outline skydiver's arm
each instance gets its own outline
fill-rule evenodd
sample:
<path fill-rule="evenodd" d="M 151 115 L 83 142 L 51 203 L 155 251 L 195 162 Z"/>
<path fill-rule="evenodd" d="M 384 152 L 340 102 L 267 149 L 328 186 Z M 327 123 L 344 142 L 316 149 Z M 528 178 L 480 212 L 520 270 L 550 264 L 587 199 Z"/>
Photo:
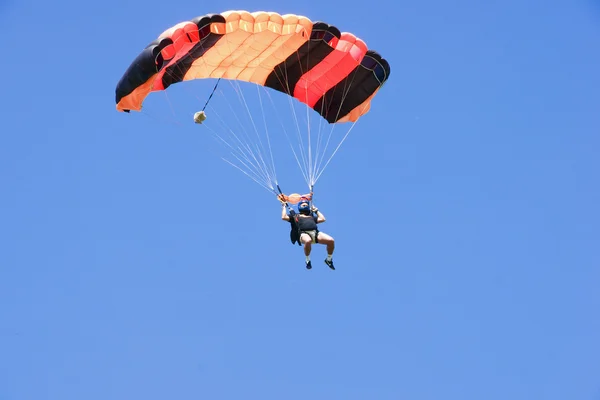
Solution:
<path fill-rule="evenodd" d="M 287 215 L 286 205 L 284 204 L 282 204 L 282 208 L 281 219 L 285 221 L 290 221 L 290 218 L 288 214 Z"/>
<path fill-rule="evenodd" d="M 312 208 L 312 211 L 316 214 L 317 218 L 317 224 L 327 221 L 324 215 L 314 206 Z"/>

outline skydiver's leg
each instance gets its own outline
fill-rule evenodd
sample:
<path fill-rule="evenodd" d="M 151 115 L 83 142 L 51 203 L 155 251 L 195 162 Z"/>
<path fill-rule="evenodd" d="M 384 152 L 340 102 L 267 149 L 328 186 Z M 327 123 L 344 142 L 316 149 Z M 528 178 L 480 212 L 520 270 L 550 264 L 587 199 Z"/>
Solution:
<path fill-rule="evenodd" d="M 335 242 L 334 238 L 329 235 L 322 232 L 319 232 L 318 237 L 318 243 L 323 244 L 327 246 L 327 251 L 329 257 L 333 254 L 335 247 Z"/>
<path fill-rule="evenodd" d="M 302 233 L 300 237 L 301 242 L 304 246 L 304 250 L 305 256 L 309 257 L 311 253 L 312 246 L 312 239 L 309 234 L 305 233 Z"/>
<path fill-rule="evenodd" d="M 327 264 L 330 269 L 335 270 L 335 269 L 332 258 L 335 246 L 335 242 L 334 239 L 330 236 L 322 232 L 319 232 L 318 237 L 318 243 L 325 244 L 327 247 L 327 258 L 325 259 L 325 263 Z"/>
<path fill-rule="evenodd" d="M 312 267 L 311 264 L 310 257 L 312 246 L 312 239 L 310 235 L 306 233 L 302 233 L 300 236 L 300 240 L 301 242 L 304 246 L 304 253 L 306 257 L 306 268 L 309 269 Z"/>

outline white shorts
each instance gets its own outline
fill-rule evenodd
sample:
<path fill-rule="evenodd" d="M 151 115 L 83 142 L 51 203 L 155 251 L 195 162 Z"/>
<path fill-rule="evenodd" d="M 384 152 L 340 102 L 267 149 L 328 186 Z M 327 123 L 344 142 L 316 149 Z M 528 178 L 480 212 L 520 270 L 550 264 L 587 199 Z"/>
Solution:
<path fill-rule="evenodd" d="M 302 236 L 302 234 L 306 234 L 310 236 L 312 240 L 312 243 L 318 243 L 317 240 L 317 232 L 316 230 L 312 230 L 310 231 L 302 231 L 300 236 Z"/>

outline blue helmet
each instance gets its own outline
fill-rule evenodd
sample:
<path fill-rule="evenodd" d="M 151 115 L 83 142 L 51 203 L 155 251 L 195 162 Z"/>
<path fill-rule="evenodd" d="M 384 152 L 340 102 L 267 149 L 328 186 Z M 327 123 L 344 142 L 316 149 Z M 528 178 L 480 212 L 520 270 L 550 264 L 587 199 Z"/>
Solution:
<path fill-rule="evenodd" d="M 310 205 L 308 200 L 302 199 L 298 204 L 298 211 L 301 212 L 306 211 L 310 211 Z"/>

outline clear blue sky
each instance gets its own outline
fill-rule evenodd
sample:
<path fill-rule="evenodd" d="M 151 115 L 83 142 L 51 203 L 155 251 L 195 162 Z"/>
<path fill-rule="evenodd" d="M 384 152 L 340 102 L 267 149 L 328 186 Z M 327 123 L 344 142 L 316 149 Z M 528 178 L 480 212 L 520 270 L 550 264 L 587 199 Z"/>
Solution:
<path fill-rule="evenodd" d="M 591 0 L 423 1 L 224 1 L 217 3 L 114 0 L 90 2 L 2 1 L 0 19 L 3 42 L 0 156 L 0 400 L 254 399 L 575 400 L 600 399 L 600 190 L 598 186 L 600 167 L 600 7 Z M 288 225 L 280 220 L 280 204 L 268 193 L 206 149 L 206 140 L 186 109 L 181 125 L 157 124 L 140 113 L 127 115 L 115 111 L 114 87 L 133 58 L 164 29 L 194 16 L 233 9 L 265 10 L 306 15 L 355 33 L 389 60 L 393 73 L 367 116 L 358 123 L 318 183 L 316 203 L 329 219 L 321 228 L 336 238 L 336 272 L 323 265 L 324 247 L 314 248 L 314 270 L 306 271 L 301 248 L 290 245 Z M 279 159 L 278 173 L 290 177 L 285 191 L 304 191 L 306 187 L 292 182 L 299 170 L 292 160 Z M 188 104 L 175 93 L 175 108 Z M 204 100 L 210 86 L 197 94 Z"/>

